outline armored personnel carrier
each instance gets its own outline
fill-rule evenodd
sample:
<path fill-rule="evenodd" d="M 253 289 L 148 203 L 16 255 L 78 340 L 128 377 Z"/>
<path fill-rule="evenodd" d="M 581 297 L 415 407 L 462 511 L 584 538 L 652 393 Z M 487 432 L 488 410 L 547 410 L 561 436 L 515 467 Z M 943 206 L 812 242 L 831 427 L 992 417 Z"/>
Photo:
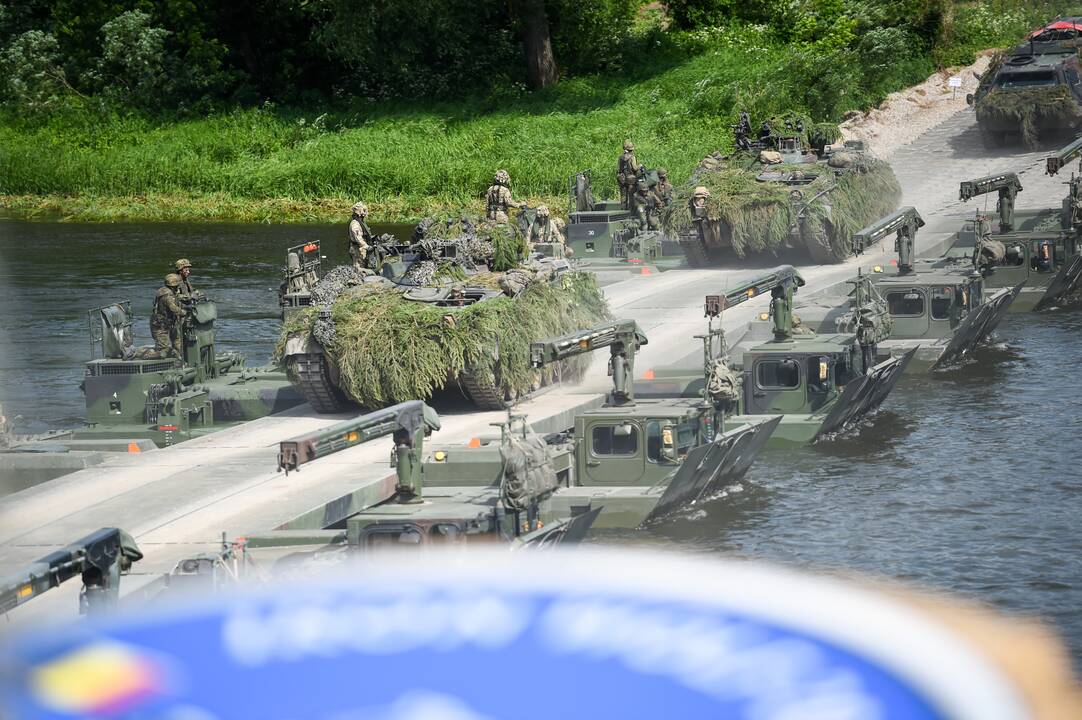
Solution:
<path fill-rule="evenodd" d="M 573 270 L 560 251 L 528 252 L 524 236 L 513 226 L 463 219 L 422 222 L 409 244 L 385 235 L 371 249 L 363 272 L 347 265 L 330 270 L 316 285 L 283 295 L 283 304 L 292 315 L 284 325 L 277 351 L 298 390 L 317 412 L 338 412 L 355 404 L 372 409 L 430 395 L 446 386 L 457 386 L 478 408 L 497 409 L 553 381 L 579 378 L 586 368 L 585 359 L 537 372 L 528 366 L 528 346 L 532 338 L 593 325 L 608 316 L 608 309 L 592 275 Z"/>
<path fill-rule="evenodd" d="M 1082 45 L 1082 17 L 1063 17 L 1033 32 L 1024 43 L 996 55 L 981 78 L 977 91 L 966 99 L 974 107 L 983 140 L 987 147 L 1000 147 L 1011 136 L 1019 136 L 1027 147 L 1036 148 L 1042 135 L 1078 130 L 1082 125 L 1082 88 L 1080 84 L 1079 49 Z"/>
<path fill-rule="evenodd" d="M 810 329 L 836 328 L 843 331 L 862 327 L 873 328 L 876 333 L 876 353 L 879 360 L 915 353 L 907 371 L 927 371 L 956 361 L 967 354 L 994 331 L 1021 290 L 1021 285 L 986 292 L 984 278 L 975 265 L 944 266 L 932 260 L 919 261 L 914 258 L 914 247 L 917 230 L 925 224 L 914 208 L 906 206 L 862 229 L 854 243 L 874 244 L 894 233 L 898 259 L 893 272 L 876 265 L 869 274 L 860 273 L 845 284 L 816 294 L 796 307 L 802 321 Z M 847 285 L 853 288 L 846 296 Z"/>
<path fill-rule="evenodd" d="M 1015 211 L 1015 199 L 1023 187 L 1017 175 L 1009 172 L 961 182 L 959 195 L 963 201 L 992 193 L 998 194 L 996 219 L 980 212 L 972 219 L 966 221 L 951 246 L 944 255 L 942 265 L 963 265 L 972 261 L 980 265 L 986 288 L 993 289 L 1021 284 L 1023 289 L 1011 307 L 1011 311 L 1022 312 L 1047 308 L 1076 292 L 1082 280 L 1082 247 L 1079 233 L 1082 228 L 1082 178 L 1073 174 L 1068 184 L 1068 192 L 1060 207 Z M 1082 155 L 1082 139 L 1078 139 L 1049 157 L 1046 162 L 1048 175 L 1054 175 L 1070 161 Z"/>
<path fill-rule="evenodd" d="M 802 121 L 776 133 L 767 126 L 756 142 L 747 139 L 750 123 L 746 119 L 737 129 L 736 151 L 730 155 L 715 153 L 706 157 L 684 185 L 677 188 L 673 204 L 662 214 L 662 227 L 669 236 L 678 238 L 691 267 L 712 266 L 749 255 L 810 258 L 814 263 L 837 263 L 865 249 L 851 245 L 851 237 L 866 224 L 897 207 L 902 191 L 889 165 L 871 155 L 859 140 L 824 146 L 818 152 L 810 148 Z"/>
<path fill-rule="evenodd" d="M 881 336 L 861 321 L 852 330 L 816 334 L 793 317 L 793 295 L 805 283 L 793 266 L 779 266 L 768 274 L 730 290 L 725 296 L 707 296 L 708 332 L 703 336 L 705 376 L 684 361 L 668 367 L 648 369 L 635 389 L 642 397 L 667 398 L 706 398 L 725 407 L 725 423 L 745 422 L 750 418 L 781 414 L 780 424 L 769 440 L 771 446 L 801 445 L 836 434 L 876 409 L 886 398 L 917 351 L 877 363 L 877 341 Z M 760 317 L 768 322 L 754 322 L 728 346 L 724 332 L 712 325 L 725 309 L 768 293 L 771 298 L 770 310 Z"/>
<path fill-rule="evenodd" d="M 623 206 L 619 200 L 596 200 L 593 193 L 591 171 L 585 170 L 570 177 L 567 240 L 576 258 L 592 267 L 613 265 L 620 266 L 653 264 L 676 265 L 683 259 L 683 251 L 678 242 L 657 229 L 643 228 L 641 219 Z M 640 179 L 650 188 L 655 188 L 659 182 L 658 171 L 645 169 L 640 172 Z"/>

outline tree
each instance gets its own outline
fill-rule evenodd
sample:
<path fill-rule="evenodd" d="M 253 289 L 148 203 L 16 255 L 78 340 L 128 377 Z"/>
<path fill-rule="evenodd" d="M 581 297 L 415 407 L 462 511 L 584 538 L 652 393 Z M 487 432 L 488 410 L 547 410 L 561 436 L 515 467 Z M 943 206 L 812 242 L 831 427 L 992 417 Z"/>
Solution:
<path fill-rule="evenodd" d="M 527 76 L 530 87 L 543 88 L 557 83 L 557 67 L 553 51 L 549 23 L 544 0 L 520 0 L 520 16 L 523 27 L 523 45 L 527 68 Z"/>

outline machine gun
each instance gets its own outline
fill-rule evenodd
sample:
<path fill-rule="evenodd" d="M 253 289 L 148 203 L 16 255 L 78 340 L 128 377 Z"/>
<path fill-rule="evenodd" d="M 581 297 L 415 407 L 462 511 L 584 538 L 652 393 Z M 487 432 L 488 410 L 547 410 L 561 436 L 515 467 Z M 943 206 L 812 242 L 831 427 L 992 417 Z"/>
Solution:
<path fill-rule="evenodd" d="M 1046 172 L 1049 176 L 1053 176 L 1068 163 L 1077 158 L 1082 157 L 1082 136 L 1075 140 L 1052 155 L 1046 158 Z"/>
<path fill-rule="evenodd" d="M 881 240 L 893 232 L 896 233 L 895 249 L 898 254 L 898 275 L 905 275 L 912 272 L 915 247 L 915 238 L 917 230 L 926 224 L 918 212 L 911 206 L 905 206 L 857 232 L 853 237 L 854 247 L 859 247 L 861 252 L 864 248 Z"/>
<path fill-rule="evenodd" d="M 299 470 L 300 465 L 374 439 L 393 434 L 395 446 L 393 455 L 397 478 L 396 492 L 402 502 L 421 502 L 423 486 L 422 457 L 424 436 L 441 427 L 440 419 L 434 409 L 419 400 L 412 400 L 344 421 L 323 429 L 291 438 L 279 443 L 278 470 Z"/>
<path fill-rule="evenodd" d="M 605 348 L 611 349 L 607 374 L 613 378 L 613 389 L 610 399 L 612 406 L 634 403 L 633 380 L 635 355 L 639 347 L 647 345 L 648 339 L 633 320 L 618 320 L 586 330 L 530 344 L 530 358 L 532 367 L 540 368 L 557 361 Z"/>
<path fill-rule="evenodd" d="M 1000 217 L 1000 232 L 1005 233 L 1013 229 L 1015 199 L 1017 195 L 1023 188 L 1017 175 L 1013 172 L 1009 172 L 960 182 L 960 200 L 967 201 L 977 196 L 998 191 L 997 211 Z"/>
<path fill-rule="evenodd" d="M 132 563 L 141 559 L 143 555 L 130 535 L 118 528 L 102 528 L 61 549 L 40 558 L 24 571 L 0 580 L 0 612 L 6 612 L 45 593 L 77 575 L 81 577 L 83 585 L 79 600 L 80 612 L 84 614 L 95 614 L 114 606 L 118 600 L 120 575 L 130 569 Z"/>

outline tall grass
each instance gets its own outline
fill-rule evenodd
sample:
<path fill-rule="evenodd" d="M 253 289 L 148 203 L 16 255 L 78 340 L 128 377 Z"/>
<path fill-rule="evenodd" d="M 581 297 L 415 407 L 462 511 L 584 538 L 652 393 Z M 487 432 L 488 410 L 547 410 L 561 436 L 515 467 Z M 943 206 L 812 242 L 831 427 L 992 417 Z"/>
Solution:
<path fill-rule="evenodd" d="M 368 106 L 326 113 L 269 107 L 233 111 L 195 120 L 167 121 L 69 112 L 38 126 L 10 116 L 0 119 L 0 203 L 20 211 L 57 209 L 63 214 L 85 218 L 328 220 L 344 218 L 353 202 L 364 198 L 379 221 L 407 220 L 465 205 L 476 210 L 496 168 L 508 169 L 516 197 L 553 202 L 561 212 L 570 175 L 590 167 L 598 196 L 615 194 L 615 165 L 624 137 L 635 140 L 639 160 L 651 167 L 667 167 L 676 181 L 686 178 L 706 153 L 730 148 L 730 125 L 744 106 L 756 117 L 800 108 L 808 78 L 793 75 L 802 51 L 776 42 L 764 29 L 735 28 L 698 31 L 679 40 L 677 48 L 643 56 L 641 65 L 629 72 L 567 80 L 545 92 L 410 106 Z M 900 62 L 890 82 L 898 87 L 920 80 L 934 69 L 929 53 L 921 51 Z M 876 102 L 853 86 L 841 111 Z"/>

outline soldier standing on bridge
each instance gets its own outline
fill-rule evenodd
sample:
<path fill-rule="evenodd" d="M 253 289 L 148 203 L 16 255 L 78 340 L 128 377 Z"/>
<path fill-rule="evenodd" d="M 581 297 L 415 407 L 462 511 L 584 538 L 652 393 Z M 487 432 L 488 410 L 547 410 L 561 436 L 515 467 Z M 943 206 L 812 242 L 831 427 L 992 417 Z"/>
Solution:
<path fill-rule="evenodd" d="M 621 201 L 624 208 L 628 210 L 634 210 L 633 199 L 635 194 L 638 176 L 641 166 L 635 158 L 633 142 L 629 139 L 624 141 L 623 147 L 624 151 L 618 161 L 616 177 L 621 193 Z"/>
<path fill-rule="evenodd" d="M 172 354 L 179 358 L 183 358 L 183 340 L 180 323 L 189 314 L 181 305 L 177 297 L 182 281 L 178 274 L 172 273 L 165 276 L 165 285 L 157 291 L 150 319 L 150 329 L 155 342 L 155 353 L 162 357 Z"/>
<path fill-rule="evenodd" d="M 673 196 L 673 187 L 668 178 L 668 174 L 665 168 L 658 169 L 658 181 L 655 187 L 655 191 L 661 202 L 661 207 L 667 207 L 672 204 Z"/>
<path fill-rule="evenodd" d="M 179 276 L 181 280 L 178 290 L 178 294 L 187 295 L 191 296 L 194 290 L 190 279 L 192 264 L 187 258 L 177 259 L 175 263 L 176 272 Z"/>
<path fill-rule="evenodd" d="M 525 203 L 514 200 L 510 188 L 510 177 L 506 170 L 500 169 L 495 174 L 492 185 L 486 190 L 486 215 L 488 219 L 500 224 L 505 224 L 509 222 L 509 208 L 524 208 Z"/>
<path fill-rule="evenodd" d="M 373 234 L 366 221 L 369 212 L 365 202 L 358 202 L 352 208 L 352 216 L 348 226 L 349 244 L 349 252 L 355 270 L 363 272 L 369 248 L 373 241 Z"/>

